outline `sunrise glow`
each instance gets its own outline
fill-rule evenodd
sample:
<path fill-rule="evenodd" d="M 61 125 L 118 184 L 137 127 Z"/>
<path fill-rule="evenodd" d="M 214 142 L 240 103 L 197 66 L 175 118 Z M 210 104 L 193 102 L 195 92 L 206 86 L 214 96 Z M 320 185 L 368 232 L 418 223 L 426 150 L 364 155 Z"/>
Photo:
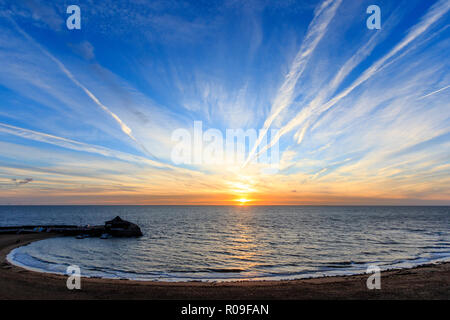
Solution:
<path fill-rule="evenodd" d="M 64 18 L 67 14 L 49 6 L 40 13 L 22 14 L 29 9 L 26 3 L 11 7 L 9 17 L 0 24 L 1 61 L 0 82 L 0 204 L 160 204 L 227 205 L 236 203 L 258 205 L 287 204 L 352 204 L 441 205 L 450 203 L 449 154 L 450 84 L 445 16 L 449 6 L 444 0 L 432 4 L 426 1 L 414 10 L 387 10 L 382 13 L 383 21 L 390 21 L 379 30 L 367 28 L 363 18 L 367 7 L 361 2 L 328 1 L 306 6 L 292 0 L 284 6 L 243 7 L 212 5 L 206 12 L 190 5 L 184 10 L 174 10 L 169 6 L 163 10 L 167 24 L 159 24 L 153 18 L 162 12 L 137 2 L 123 7 L 127 14 L 109 15 L 100 2 L 90 4 L 82 14 L 89 24 L 76 31 L 67 30 Z"/>
<path fill-rule="evenodd" d="M 236 201 L 241 205 L 247 204 L 247 203 L 251 201 L 251 200 L 243 198 L 238 199 L 234 200 Z"/>

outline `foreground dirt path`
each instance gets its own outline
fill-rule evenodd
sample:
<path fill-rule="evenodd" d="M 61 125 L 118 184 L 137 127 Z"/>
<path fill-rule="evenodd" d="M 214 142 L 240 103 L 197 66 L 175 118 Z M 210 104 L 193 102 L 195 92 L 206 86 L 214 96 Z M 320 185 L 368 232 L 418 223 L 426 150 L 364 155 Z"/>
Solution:
<path fill-rule="evenodd" d="M 252 299 L 405 299 L 450 299 L 450 263 L 424 266 L 412 269 L 381 272 L 381 290 L 367 290 L 366 285 L 367 275 L 361 275 L 312 279 L 281 281 L 254 281 L 219 283 L 184 282 L 180 283 L 146 282 L 123 280 L 89 279 L 82 278 L 82 289 L 69 291 L 66 287 L 67 276 L 63 276 L 29 271 L 9 264 L 6 260 L 6 255 L 15 247 L 52 236 L 48 234 L 31 234 L 27 235 L 0 235 L 0 299 L 219 299 L 235 299 L 239 300 Z"/>

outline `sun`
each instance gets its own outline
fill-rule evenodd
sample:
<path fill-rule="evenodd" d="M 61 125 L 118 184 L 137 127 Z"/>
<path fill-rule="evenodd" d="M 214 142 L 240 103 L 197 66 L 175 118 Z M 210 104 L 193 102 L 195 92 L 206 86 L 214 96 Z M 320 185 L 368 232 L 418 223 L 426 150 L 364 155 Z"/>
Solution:
<path fill-rule="evenodd" d="M 242 198 L 234 200 L 239 203 L 241 205 L 243 205 L 251 201 L 250 199 Z"/>

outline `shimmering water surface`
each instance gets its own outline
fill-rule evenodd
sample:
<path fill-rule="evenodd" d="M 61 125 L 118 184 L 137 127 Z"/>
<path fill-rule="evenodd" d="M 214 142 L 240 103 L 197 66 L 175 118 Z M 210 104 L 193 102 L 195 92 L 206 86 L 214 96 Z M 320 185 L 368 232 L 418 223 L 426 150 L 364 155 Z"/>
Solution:
<path fill-rule="evenodd" d="M 219 281 L 247 279 L 291 279 L 327 275 L 363 273 L 369 264 L 375 264 L 383 268 L 409 267 L 432 261 L 450 260 L 450 207 L 319 207 L 297 206 L 92 206 L 0 206 L 0 226 L 31 224 L 101 224 L 118 215 L 125 219 L 139 224 L 144 234 L 141 238 L 101 240 L 97 238 L 77 239 L 70 237 L 46 239 L 14 250 L 9 256 L 9 261 L 32 269 L 49 272 L 64 273 L 68 265 L 79 265 L 84 276 L 149 280 L 172 281 L 192 280 Z"/>

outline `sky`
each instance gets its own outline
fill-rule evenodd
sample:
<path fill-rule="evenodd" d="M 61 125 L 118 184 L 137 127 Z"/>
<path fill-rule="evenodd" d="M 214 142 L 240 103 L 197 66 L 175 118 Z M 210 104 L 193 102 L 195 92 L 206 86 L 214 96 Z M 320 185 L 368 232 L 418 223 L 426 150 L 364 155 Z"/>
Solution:
<path fill-rule="evenodd" d="M 203 1 L 86 0 L 82 1 L 0 0 L 0 204 L 122 204 L 263 205 L 450 205 L 450 29 L 450 0 L 358 1 L 345 0 Z M 178 142 L 173 136 L 177 129 L 193 134 L 195 122 L 201 123 L 203 131 L 210 129 L 226 136 L 227 130 L 256 130 L 257 140 L 244 142 L 241 161 L 219 162 L 176 162 L 172 157 Z M 367 7 L 374 4 L 381 9 L 381 29 L 367 29 Z M 67 29 L 68 5 L 79 5 L 82 29 Z M 279 155 L 276 163 L 264 162 L 264 155 Z"/>

